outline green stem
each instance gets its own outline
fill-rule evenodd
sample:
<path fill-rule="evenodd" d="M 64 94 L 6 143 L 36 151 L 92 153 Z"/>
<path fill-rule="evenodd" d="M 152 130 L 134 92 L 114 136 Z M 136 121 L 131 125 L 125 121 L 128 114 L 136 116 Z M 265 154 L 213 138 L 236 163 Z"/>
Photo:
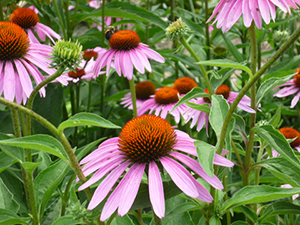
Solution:
<path fill-rule="evenodd" d="M 226 172 L 223 177 L 224 192 L 225 192 L 224 200 L 227 201 L 228 199 L 228 192 L 226 180 Z M 230 225 L 231 223 L 231 216 L 229 211 L 227 211 L 226 214 L 227 224 Z"/>
<path fill-rule="evenodd" d="M 129 79 L 129 83 L 131 94 L 132 99 L 133 111 L 133 115 L 136 119 L 137 115 L 137 110 L 136 99 L 135 84 L 134 79 L 133 77 L 130 81 Z"/>
<path fill-rule="evenodd" d="M 74 153 L 67 139 L 62 132 L 60 133 L 59 134 L 57 128 L 44 118 L 39 115 L 31 110 L 15 103 L 7 100 L 5 98 L 1 97 L 0 98 L 0 104 L 2 104 L 8 107 L 12 110 L 17 110 L 20 112 L 25 114 L 25 115 L 34 119 L 49 130 L 52 133 L 56 136 L 63 146 L 65 150 L 69 157 L 70 162 L 70 166 L 75 172 L 82 183 L 86 182 L 86 178 L 82 172 L 78 162 Z M 92 193 L 90 188 L 86 188 L 88 189 L 85 189 L 88 199 L 90 200 L 92 196 Z"/>
<path fill-rule="evenodd" d="M 69 10 L 68 8 L 69 4 L 69 0 L 65 0 L 64 2 L 63 0 L 63 5 L 66 17 L 67 34 L 67 38 L 65 39 L 69 40 L 71 37 L 71 27 L 70 23 Z"/>
<path fill-rule="evenodd" d="M 255 133 L 256 132 L 252 129 L 255 125 L 256 117 L 256 113 L 251 113 L 250 116 L 250 132 L 248 142 L 248 144 L 246 148 L 246 152 L 244 162 L 244 171 L 245 173 L 249 173 L 248 169 L 249 170 L 251 158 L 253 148 Z M 256 45 L 257 47 L 255 32 L 255 25 L 253 21 L 249 29 L 251 48 L 251 64 L 250 66 L 252 74 L 256 74 L 257 56 Z M 254 82 L 251 88 L 251 108 L 255 110 L 256 110 L 256 86 Z M 248 186 L 250 181 L 247 181 Z"/>
<path fill-rule="evenodd" d="M 234 150 L 237 158 L 240 165 L 241 166 L 243 167 L 243 162 L 241 158 L 237 148 L 233 140 L 231 138 L 231 143 L 232 147 Z"/>
<path fill-rule="evenodd" d="M 205 28 L 206 39 L 207 51 L 206 49 L 207 60 L 210 60 L 211 56 L 210 58 L 210 44 L 211 46 L 210 42 L 209 27 L 209 23 L 207 23 L 205 24 L 206 30 Z M 205 16 L 206 20 L 204 21 L 207 21 L 209 17 L 209 11 L 208 4 L 208 0 L 205 0 Z M 211 68 L 207 67 L 208 70 Z"/>
<path fill-rule="evenodd" d="M 255 170 L 255 185 L 259 185 L 259 179 L 260 175 L 261 167 L 256 167 Z M 262 155 L 264 150 L 265 144 L 266 143 L 262 142 L 257 157 L 257 163 L 261 161 Z M 256 213 L 258 206 L 258 205 L 256 202 L 254 205 L 254 210 Z"/>
<path fill-rule="evenodd" d="M 58 77 L 64 72 L 65 68 L 66 67 L 60 66 L 55 73 L 46 79 L 44 80 L 35 87 L 28 99 L 26 107 L 30 110 L 32 109 L 33 102 L 36 96 L 40 89 L 49 83 L 54 80 Z M 27 131 L 27 135 L 31 135 L 32 132 L 31 131 L 32 127 L 31 122 L 31 117 L 26 117 Z"/>
<path fill-rule="evenodd" d="M 3 15 L 3 10 L 1 0 L 0 3 L 0 21 L 3 21 L 4 20 Z"/>
<path fill-rule="evenodd" d="M 91 102 L 92 88 L 92 79 L 89 83 L 88 99 L 87 107 L 86 111 L 89 112 Z M 85 130 L 86 140 L 86 145 L 88 142 L 88 128 L 86 125 L 86 132 Z"/>
<path fill-rule="evenodd" d="M 76 0 L 76 4 L 74 10 L 73 18 L 72 25 L 72 29 L 74 29 L 74 26 L 77 13 L 78 9 L 79 1 L 81 0 Z"/>
<path fill-rule="evenodd" d="M 74 173 L 69 180 L 69 181 L 65 189 L 64 195 L 62 197 L 62 202 L 61 213 L 61 217 L 65 215 L 66 209 L 67 203 L 68 205 L 69 197 L 69 192 L 72 185 L 72 183 L 74 180 L 76 176 L 76 174 Z"/>
<path fill-rule="evenodd" d="M 102 86 L 100 100 L 100 113 L 103 113 L 104 101 L 105 96 L 106 82 L 106 76 L 104 73 L 101 77 L 101 80 Z"/>
<path fill-rule="evenodd" d="M 139 208 L 138 210 L 137 208 L 138 220 L 140 224 L 141 225 L 143 225 L 142 212 L 142 208 Z"/>
<path fill-rule="evenodd" d="M 56 2 L 57 1 L 52 1 L 55 7 L 55 9 L 59 19 L 61 27 L 64 37 L 65 40 L 67 37 L 66 29 L 65 29 L 61 15 L 59 11 L 58 6 Z"/>
<path fill-rule="evenodd" d="M 162 221 L 154 212 L 153 210 L 154 224 L 157 225 L 162 225 Z"/>
<path fill-rule="evenodd" d="M 105 24 L 106 26 L 105 21 L 105 0 L 102 0 L 102 5 L 101 3 L 102 11 L 102 32 L 104 35 L 105 30 Z M 104 49 L 104 36 L 103 34 L 102 37 L 102 46 Z"/>
<path fill-rule="evenodd" d="M 200 62 L 200 58 L 199 58 L 191 47 L 188 43 L 184 37 L 182 37 L 179 39 L 183 46 L 189 51 L 192 56 L 196 61 L 196 62 Z M 208 89 L 211 96 L 213 94 L 209 80 L 208 76 L 205 69 L 203 65 L 199 64 L 199 66 L 200 68 L 206 83 Z"/>
<path fill-rule="evenodd" d="M 272 66 L 281 55 L 283 55 L 286 50 L 296 41 L 300 34 L 300 26 L 291 36 L 281 47 L 267 63 L 258 71 L 256 73 L 246 84 L 242 89 L 232 104 L 226 116 L 221 132 L 220 139 L 217 150 L 217 151 L 219 155 L 222 151 L 224 144 L 224 142 L 229 124 L 232 116 L 238 104 L 246 93 L 259 78 Z"/>
<path fill-rule="evenodd" d="M 33 178 L 32 173 L 28 172 L 21 164 L 21 168 L 23 179 L 25 192 L 30 212 L 32 216 L 32 223 L 33 225 L 37 225 L 39 224 L 38 213 L 36 205 L 33 184 Z M 16 139 L 22 136 L 21 133 L 19 117 L 18 112 L 16 109 L 11 108 L 11 110 L 13 125 Z M 27 154 L 27 160 L 25 160 L 31 162 L 31 154 L 30 157 Z"/>

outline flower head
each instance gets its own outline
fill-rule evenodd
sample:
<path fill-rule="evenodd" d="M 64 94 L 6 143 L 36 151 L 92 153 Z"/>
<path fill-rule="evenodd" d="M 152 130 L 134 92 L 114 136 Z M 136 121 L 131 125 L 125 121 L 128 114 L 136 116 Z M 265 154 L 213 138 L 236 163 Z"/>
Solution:
<path fill-rule="evenodd" d="M 173 39 L 183 37 L 188 34 L 188 33 L 190 30 L 188 26 L 184 23 L 182 21 L 181 17 L 169 25 L 166 29 L 166 35 L 171 39 Z"/>
<path fill-rule="evenodd" d="M 123 216 L 130 210 L 138 191 L 143 174 L 147 170 L 150 200 L 154 211 L 157 216 L 161 218 L 165 216 L 165 204 L 162 179 L 160 174 L 158 165 L 162 165 L 168 173 L 175 184 L 187 195 L 209 203 L 213 200 L 210 194 L 190 173 L 182 164 L 183 164 L 191 169 L 211 185 L 218 189 L 223 189 L 222 183 L 215 175 L 211 177 L 206 174 L 198 161 L 185 154 L 197 156 L 196 148 L 193 143 L 195 141 L 182 131 L 174 130 L 170 124 L 161 118 L 153 115 L 145 115 L 133 119 L 125 125 L 119 137 L 110 139 L 104 142 L 93 152 L 84 158 L 80 163 L 85 165 L 83 169 L 85 177 L 97 170 L 91 178 L 78 189 L 81 191 L 104 177 L 105 177 L 97 188 L 89 204 L 88 209 L 93 209 L 104 200 L 125 171 L 124 176 L 110 195 L 101 213 L 101 221 L 104 221 L 118 209 L 118 214 Z M 214 163 L 219 165 L 228 166 L 233 166 L 233 163 L 219 155 L 216 155 Z"/>
<path fill-rule="evenodd" d="M 192 78 L 188 77 L 184 77 L 180 78 L 177 78 L 179 79 L 175 80 L 173 87 L 178 90 L 180 94 L 185 94 L 192 90 L 194 87 L 198 87 L 197 83 Z"/>
<path fill-rule="evenodd" d="M 45 79 L 38 69 L 39 68 L 51 75 L 56 71 L 53 69 L 49 69 L 50 60 L 45 57 L 50 57 L 50 54 L 52 47 L 40 44 L 30 43 L 27 34 L 21 27 L 14 23 L 1 21 L 0 24 L 0 94 L 4 93 L 4 97 L 8 100 L 12 101 L 16 100 L 19 105 L 22 101 L 26 104 L 27 99 L 30 95 L 33 89 L 33 85 L 30 76 L 31 75 L 37 84 L 38 84 Z M 40 91 L 41 96 L 45 96 L 45 89 L 43 87 Z"/>
<path fill-rule="evenodd" d="M 184 120 L 185 118 L 185 123 L 186 123 L 192 119 L 191 128 L 195 126 L 197 122 L 197 131 L 200 131 L 203 127 L 204 123 L 206 123 L 206 128 L 208 133 L 208 123 L 209 115 L 206 113 L 195 109 L 189 108 L 187 108 L 183 114 Z M 230 89 L 227 85 L 220 85 L 218 89 L 216 90 L 215 94 L 218 95 L 223 95 L 224 99 L 229 103 L 233 103 L 235 99 L 239 93 L 233 92 Z M 249 97 L 245 95 L 242 99 L 238 104 L 238 107 L 247 112 L 251 113 L 255 113 L 255 109 L 254 111 L 250 106 L 251 106 L 251 101 Z M 198 98 L 190 100 L 190 102 L 198 104 L 203 104 L 208 103 L 211 107 L 211 102 L 209 98 L 208 97 L 204 97 L 202 98 Z M 205 93 L 209 93 L 208 89 L 203 90 Z"/>
<path fill-rule="evenodd" d="M 16 8 L 10 16 L 9 20 L 12 22 L 17 24 L 27 31 L 28 35 L 30 41 L 34 43 L 39 43 L 39 42 L 34 35 L 32 31 L 36 31 L 39 37 L 42 41 L 46 41 L 46 36 L 54 43 L 53 37 L 60 40 L 60 35 L 55 32 L 49 27 L 40 23 L 39 22 L 39 17 L 37 13 L 33 10 L 29 8 Z"/>
<path fill-rule="evenodd" d="M 183 104 L 178 107 L 174 110 L 172 111 L 173 107 L 175 106 L 179 99 L 178 96 L 180 94 L 178 90 L 172 87 L 163 87 L 156 91 L 154 96 L 152 96 L 147 100 L 138 108 L 137 112 L 139 116 L 145 114 L 150 109 L 149 114 L 150 114 L 155 111 L 155 115 L 159 116 L 164 119 L 167 117 L 168 113 L 169 113 L 174 116 L 176 123 L 179 123 L 180 119 L 180 115 L 183 113 L 186 108 L 187 107 Z"/>
<path fill-rule="evenodd" d="M 164 63 L 165 61 L 163 57 L 159 54 L 150 48 L 146 45 L 142 43 L 138 35 L 134 31 L 128 30 L 120 30 L 112 34 L 109 40 L 109 45 L 111 49 L 104 51 L 100 53 L 96 63 L 95 69 L 95 73 L 99 73 L 100 70 L 106 66 L 106 70 L 107 76 L 112 63 L 113 61 L 115 69 L 119 76 L 123 75 L 125 77 L 131 80 L 133 76 L 133 67 L 137 68 L 137 71 L 143 74 L 145 73 L 145 67 L 151 73 L 151 67 L 148 59 L 152 59 L 159 62 Z"/>
<path fill-rule="evenodd" d="M 299 101 L 300 95 L 300 69 L 299 67 L 296 71 L 296 73 L 293 79 L 288 81 L 285 83 L 273 89 L 274 90 L 275 90 L 280 87 L 284 87 L 275 94 L 272 96 L 281 97 L 286 97 L 293 94 L 297 93 L 292 100 L 290 108 L 294 108 L 298 101 Z"/>
<path fill-rule="evenodd" d="M 242 14 L 245 27 L 250 27 L 253 20 L 259 30 L 262 26 L 262 17 L 266 24 L 270 24 L 271 17 L 273 21 L 275 21 L 276 15 L 276 6 L 280 8 L 284 12 L 290 12 L 290 6 L 298 10 L 297 4 L 300 5 L 300 0 L 280 0 L 282 1 L 274 0 L 221 0 L 215 8 L 211 16 L 207 22 L 211 21 L 216 15 L 215 24 L 217 21 L 217 28 L 221 28 L 224 33 L 231 29 L 231 28 L 237 21 Z"/>
<path fill-rule="evenodd" d="M 53 46 L 52 56 L 52 66 L 55 67 L 64 66 L 65 68 L 69 68 L 71 71 L 74 67 L 78 67 L 82 57 L 82 45 L 76 41 L 75 43 L 70 40 L 68 41 L 63 40 L 61 41 L 57 41 L 54 47 Z"/>
<path fill-rule="evenodd" d="M 156 90 L 156 87 L 152 82 L 148 81 L 143 81 L 138 83 L 137 83 L 135 87 L 136 95 L 136 100 L 137 108 L 139 108 L 144 102 L 150 98 L 150 96 L 154 95 Z M 127 93 L 122 100 L 121 104 L 125 106 L 123 107 L 128 107 L 129 109 L 133 109 L 131 93 Z"/>

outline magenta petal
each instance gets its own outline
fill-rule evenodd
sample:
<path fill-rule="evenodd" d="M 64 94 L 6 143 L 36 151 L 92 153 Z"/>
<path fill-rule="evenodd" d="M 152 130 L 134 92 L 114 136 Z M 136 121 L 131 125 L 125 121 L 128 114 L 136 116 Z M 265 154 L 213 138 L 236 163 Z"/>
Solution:
<path fill-rule="evenodd" d="M 130 209 L 134 201 L 137 194 L 139 188 L 146 164 L 142 163 L 137 166 L 133 173 L 130 174 L 130 176 L 128 176 L 128 181 L 122 185 L 125 185 L 122 187 L 123 191 L 122 195 L 127 197 L 125 197 L 121 198 L 120 201 L 118 212 L 119 215 L 124 216 Z"/>
<path fill-rule="evenodd" d="M 165 61 L 165 60 L 160 54 L 153 50 L 147 47 L 142 46 L 141 48 L 144 54 L 149 58 L 161 63 L 164 63 Z"/>
<path fill-rule="evenodd" d="M 292 99 L 291 106 L 290 108 L 296 107 L 294 106 L 298 103 L 300 96 L 300 92 L 298 92 L 296 96 Z"/>
<path fill-rule="evenodd" d="M 139 58 L 135 50 L 136 49 L 131 49 L 130 51 L 129 49 L 129 54 L 131 58 L 131 60 L 134 66 L 140 73 L 144 74 L 145 72 L 144 66 L 140 59 Z"/>
<path fill-rule="evenodd" d="M 178 187 L 180 189 L 186 194 L 191 197 L 196 198 L 199 196 L 198 191 L 194 183 L 194 179 L 195 180 L 192 176 L 184 167 L 174 160 L 168 157 L 165 156 L 160 158 L 160 160 L 163 166 L 169 174 L 172 179 L 174 182 Z"/>
<path fill-rule="evenodd" d="M 155 162 L 151 161 L 149 164 L 149 173 L 148 177 L 149 189 L 149 194 L 152 207 L 156 215 L 160 218 L 164 217 L 165 213 L 165 203 L 163 186 L 162 181 L 159 170 Z"/>
<path fill-rule="evenodd" d="M 90 210 L 91 210 L 94 208 L 103 201 L 103 200 L 108 194 L 111 189 L 120 177 L 125 170 L 130 164 L 130 162 L 128 161 L 120 165 L 111 172 L 101 183 L 97 188 L 94 193 L 92 198 L 89 204 L 87 209 Z"/>
<path fill-rule="evenodd" d="M 216 165 L 218 165 L 226 167 L 233 167 L 234 165 L 231 161 L 221 156 L 222 155 L 215 154 L 214 163 Z"/>
<path fill-rule="evenodd" d="M 30 74 L 29 76 L 28 72 L 24 66 L 19 60 L 16 60 L 14 61 L 17 69 L 20 80 L 23 90 L 25 93 L 27 97 L 29 97 L 33 89 L 32 82 L 31 84 Z"/>
<path fill-rule="evenodd" d="M 15 95 L 15 74 L 13 66 L 11 62 L 10 61 L 6 61 L 6 63 L 3 70 L 4 70 L 4 81 L 3 85 L 4 89 L 4 95 L 5 99 L 9 100 L 10 101 L 14 101 Z"/>

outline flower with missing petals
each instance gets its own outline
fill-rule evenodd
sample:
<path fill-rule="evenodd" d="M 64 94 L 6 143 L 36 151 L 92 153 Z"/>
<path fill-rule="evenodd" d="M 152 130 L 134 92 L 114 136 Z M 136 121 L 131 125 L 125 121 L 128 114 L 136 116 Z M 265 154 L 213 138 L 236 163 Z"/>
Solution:
<path fill-rule="evenodd" d="M 19 105 L 22 101 L 25 104 L 33 89 L 33 85 L 31 79 L 31 75 L 37 85 L 44 80 L 44 77 L 38 69 L 39 68 L 41 69 L 49 75 L 53 74 L 55 70 L 49 68 L 51 60 L 49 60 L 50 54 L 52 47 L 45 45 L 30 42 L 26 33 L 21 27 L 14 23 L 1 21 L 0 24 L 0 94 L 4 93 L 4 98 L 11 101 L 16 101 Z M 45 96 L 45 89 L 43 88 L 39 91 L 41 96 Z"/>
<path fill-rule="evenodd" d="M 14 10 L 9 19 L 12 22 L 17 24 L 21 27 L 27 31 L 28 35 L 30 41 L 34 43 L 39 43 L 39 42 L 34 35 L 32 31 L 36 31 L 36 32 L 41 40 L 45 42 L 46 38 L 46 36 L 54 43 L 53 37 L 59 40 L 61 39 L 60 35 L 55 32 L 49 27 L 40 23 L 39 22 L 39 17 L 37 13 L 33 10 L 29 8 L 19 8 Z"/>
<path fill-rule="evenodd" d="M 113 62 L 114 63 L 114 67 L 119 76 L 123 75 L 125 77 L 130 80 L 132 79 L 133 75 L 133 68 L 135 67 L 140 74 L 145 74 L 145 67 L 151 73 L 151 67 L 148 59 L 152 59 L 161 63 L 164 63 L 165 61 L 163 57 L 155 51 L 151 49 L 146 45 L 142 43 L 139 37 L 136 32 L 129 30 L 120 30 L 112 34 L 109 40 L 110 49 L 99 54 L 94 71 L 95 71 L 96 75 L 100 70 L 106 66 L 106 70 L 107 76 L 110 68 Z"/>
<path fill-rule="evenodd" d="M 250 27 L 253 20 L 259 30 L 262 26 L 262 17 L 266 24 L 269 24 L 271 19 L 275 22 L 276 14 L 276 6 L 280 8 L 284 12 L 290 12 L 290 7 L 293 7 L 294 9 L 298 9 L 298 5 L 300 5 L 300 0 L 221 0 L 215 8 L 211 16 L 207 22 L 211 21 L 216 15 L 216 19 L 213 23 L 217 23 L 217 28 L 221 28 L 224 33 L 231 29 L 232 26 L 237 22 L 241 15 L 243 15 L 243 22 L 246 27 Z"/>
<path fill-rule="evenodd" d="M 191 120 L 192 120 L 191 124 L 191 128 L 195 126 L 197 122 L 197 126 L 196 130 L 199 131 L 203 128 L 204 123 L 206 123 L 206 128 L 208 133 L 208 128 L 209 116 L 207 113 L 191 108 L 187 108 L 183 115 L 184 118 L 186 123 Z M 233 92 L 230 89 L 227 85 L 220 85 L 218 89 L 216 90 L 215 94 L 217 95 L 221 95 L 225 98 L 228 103 L 233 103 L 239 93 Z M 251 106 L 251 101 L 249 97 L 245 95 L 242 99 L 238 104 L 238 107 L 249 113 L 255 113 L 255 109 L 254 111 L 250 106 Z M 206 97 L 202 97 L 204 98 L 198 98 L 190 100 L 190 102 L 198 104 L 204 104 L 209 103 L 207 104 L 211 105 L 210 99 Z M 204 91 L 205 93 L 209 93 L 207 88 Z"/>
<path fill-rule="evenodd" d="M 286 97 L 293 94 L 297 93 L 292 100 L 290 108 L 294 108 L 297 103 L 298 103 L 300 96 L 300 69 L 299 67 L 296 71 L 297 74 L 295 75 L 293 79 L 286 82 L 286 83 L 279 86 L 274 89 L 272 90 L 274 90 L 280 87 L 284 87 L 275 94 L 272 96 L 281 97 Z"/>
<path fill-rule="evenodd" d="M 154 95 L 156 90 L 156 87 L 152 82 L 148 81 L 144 81 L 136 84 L 135 88 L 136 94 L 136 104 L 138 109 L 144 102 L 150 98 L 150 96 Z M 124 107 L 128 107 L 128 109 L 133 109 L 131 93 L 127 93 L 122 100 L 121 105 L 124 105 Z"/>
<path fill-rule="evenodd" d="M 163 184 L 159 168 L 161 166 L 166 170 L 170 177 L 180 190 L 190 197 L 197 198 L 205 202 L 212 202 L 213 199 L 209 192 L 194 178 L 186 167 L 188 167 L 212 186 L 218 189 L 224 189 L 221 181 L 214 175 L 211 177 L 205 173 L 198 161 L 189 156 L 190 155 L 197 157 L 197 152 L 194 143 L 195 140 L 191 138 L 185 133 L 178 130 L 174 130 L 170 124 L 162 118 L 152 115 L 144 115 L 133 119 L 124 126 L 119 137 L 109 139 L 105 141 L 93 152 L 84 158 L 79 164 L 86 164 L 83 168 L 84 175 L 87 176 L 95 172 L 87 182 L 80 186 L 78 190 L 82 190 L 102 179 L 93 196 L 88 206 L 89 211 L 93 209 L 103 201 L 107 196 L 108 198 L 102 210 L 100 220 L 104 221 L 108 218 L 118 209 L 118 214 L 124 216 L 130 209 L 136 197 L 144 173 L 146 173 L 148 178 L 149 192 L 150 201 L 155 214 L 160 218 L 165 217 L 165 204 Z M 214 160 L 214 164 L 228 167 L 232 167 L 233 163 L 225 158 L 216 154 Z M 118 180 L 120 181 L 115 188 L 115 186 Z"/>

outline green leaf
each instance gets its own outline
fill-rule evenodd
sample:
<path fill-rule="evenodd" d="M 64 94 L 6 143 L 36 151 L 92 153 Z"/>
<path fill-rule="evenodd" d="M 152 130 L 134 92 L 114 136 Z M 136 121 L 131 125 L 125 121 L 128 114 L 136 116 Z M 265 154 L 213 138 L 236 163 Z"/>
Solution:
<path fill-rule="evenodd" d="M 68 215 L 64 216 L 59 218 L 59 219 L 52 223 L 52 225 L 74 225 L 79 223 L 75 221 L 74 221 L 72 216 Z"/>
<path fill-rule="evenodd" d="M 212 127 L 215 132 L 217 137 L 219 138 L 225 118 L 229 109 L 229 106 L 227 102 L 223 97 L 222 95 L 212 95 L 212 104 L 209 116 L 209 121 Z"/>
<path fill-rule="evenodd" d="M 128 215 L 126 215 L 122 217 L 121 216 L 117 216 L 116 219 L 115 217 L 117 225 L 134 225 L 134 224 L 131 219 L 130 219 Z"/>
<path fill-rule="evenodd" d="M 191 202 L 184 202 L 186 203 L 178 204 L 176 208 L 175 208 L 169 212 L 168 213 L 166 216 L 169 216 L 173 214 L 175 215 L 189 211 L 193 209 L 194 209 L 200 205 L 195 204 L 197 203 Z"/>
<path fill-rule="evenodd" d="M 176 108 L 182 104 L 186 103 L 190 100 L 195 98 L 204 97 L 209 97 L 209 94 L 208 94 L 203 91 L 204 90 L 198 87 L 196 87 L 194 88 L 183 97 L 179 99 L 179 100 L 175 106 L 173 107 L 172 111 L 176 109 Z"/>
<path fill-rule="evenodd" d="M 243 62 L 246 58 L 237 48 L 231 41 L 229 37 L 228 39 L 228 34 L 226 33 L 220 32 L 220 33 L 224 40 L 230 52 L 238 62 Z"/>
<path fill-rule="evenodd" d="M 289 163 L 286 159 L 281 156 L 277 157 L 276 157 L 264 160 L 258 163 L 258 165 L 263 167 L 267 169 L 273 174 L 280 179 L 285 183 L 287 183 L 293 186 L 297 186 L 300 187 L 300 169 Z"/>
<path fill-rule="evenodd" d="M 63 147 L 59 141 L 52 137 L 47 135 L 32 135 L 32 136 L 10 139 L 2 140 L 0 141 L 0 145 L 5 145 L 17 147 L 20 147 L 42 151 L 52 154 L 66 161 L 67 162 L 68 157 L 65 152 Z"/>
<path fill-rule="evenodd" d="M 276 112 L 273 116 L 269 122 L 269 124 L 273 126 L 275 128 L 276 128 L 281 118 L 281 105 L 279 105 L 279 106 L 276 111 Z"/>
<path fill-rule="evenodd" d="M 0 209 L 0 224 L 3 225 L 21 224 L 30 225 L 27 223 L 15 213 L 9 210 L 8 210 L 1 208 Z"/>
<path fill-rule="evenodd" d="M 258 219 L 258 217 L 256 213 L 257 212 L 255 212 L 251 209 L 249 207 L 243 206 L 239 206 L 239 209 L 243 212 L 245 216 L 251 220 L 251 221 L 255 223 Z"/>
<path fill-rule="evenodd" d="M 32 173 L 35 169 L 37 167 L 42 163 L 27 162 L 23 162 L 22 165 L 29 173 Z"/>
<path fill-rule="evenodd" d="M 295 75 L 296 74 L 292 74 L 285 77 L 284 78 L 272 77 L 263 82 L 260 86 L 257 92 L 256 97 L 256 104 L 258 105 L 260 101 L 261 101 L 264 96 L 276 87 L 287 82 L 287 81 L 291 79 L 291 77 Z"/>
<path fill-rule="evenodd" d="M 13 195 L 9 190 L 4 183 L 0 177 L 0 200 L 1 198 L 0 205 L 0 209 L 4 209 L 9 210 L 13 212 L 17 213 L 20 207 L 18 203 L 13 199 Z"/>
<path fill-rule="evenodd" d="M 197 64 L 207 65 L 214 66 L 222 67 L 227 68 L 232 68 L 241 70 L 247 72 L 251 77 L 252 75 L 252 73 L 249 67 L 248 67 L 236 62 L 227 60 L 217 59 L 219 60 L 213 60 L 197 62 Z"/>
<path fill-rule="evenodd" d="M 244 221 L 236 221 L 231 224 L 232 225 L 248 225 L 250 224 Z"/>
<path fill-rule="evenodd" d="M 9 146 L 1 145 L 0 143 L 0 148 L 8 155 L 12 158 L 21 163 L 24 160 L 25 156 L 25 149 L 13 146 Z M 4 134 L 0 133 L 0 141 L 3 140 L 9 140 L 13 139 L 13 138 Z"/>
<path fill-rule="evenodd" d="M 216 149 L 209 144 L 205 142 L 201 141 L 195 141 L 194 144 L 196 147 L 198 156 L 198 160 L 200 164 L 208 175 L 212 177 L 214 172 L 213 163 L 215 155 Z"/>
<path fill-rule="evenodd" d="M 285 188 L 273 187 L 265 185 L 258 185 L 260 186 L 254 185 L 256 186 L 247 186 L 238 191 L 232 198 L 224 202 L 223 206 L 222 207 L 223 213 L 224 213 L 231 208 L 233 208 L 241 205 L 257 203 L 267 202 L 283 198 L 289 197 L 296 194 L 300 192 L 300 187 L 294 188 Z"/>
<path fill-rule="evenodd" d="M 18 160 L 16 160 L 8 155 L 4 152 L 1 152 L 0 155 L 0 173 L 8 168 L 16 162 Z"/>
<path fill-rule="evenodd" d="M 293 204 L 287 201 L 280 201 L 278 202 L 274 202 L 274 203 L 269 205 L 265 210 L 263 215 L 260 217 L 258 221 L 261 223 L 262 222 L 268 218 L 279 214 L 294 214 L 299 215 L 300 213 L 300 206 L 296 205 Z"/>
<path fill-rule="evenodd" d="M 61 123 L 58 128 L 58 132 L 61 133 L 65 128 L 81 126 L 86 126 L 90 125 L 91 126 L 95 126 L 107 128 L 116 129 L 120 128 L 120 127 L 101 117 L 95 114 L 89 113 L 78 113 L 71 117 L 67 120 Z"/>
<path fill-rule="evenodd" d="M 134 4 L 130 2 L 123 2 L 113 1 L 106 4 L 105 5 L 105 17 L 110 17 L 125 18 L 140 21 L 154 24 L 164 29 L 168 26 L 168 24 L 160 18 L 160 17 L 145 9 L 140 7 L 138 7 Z M 78 14 L 77 23 L 79 23 L 82 21 L 92 17 L 102 17 L 102 7 L 96 9 L 91 12 Z"/>
<path fill-rule="evenodd" d="M 208 114 L 210 113 L 210 108 L 209 104 L 199 104 L 191 102 L 186 102 L 185 105 L 187 105 L 189 107 L 205 113 Z"/>
<path fill-rule="evenodd" d="M 218 217 L 214 216 L 210 218 L 209 223 L 211 225 L 221 225 L 221 222 Z"/>
<path fill-rule="evenodd" d="M 300 168 L 300 163 L 299 159 L 295 156 L 294 152 L 291 148 L 288 142 L 284 136 L 277 130 L 275 129 L 270 125 L 263 125 L 265 126 L 256 127 L 252 128 L 258 133 L 258 135 L 268 143 L 282 156 L 288 161 L 298 168 Z"/>

